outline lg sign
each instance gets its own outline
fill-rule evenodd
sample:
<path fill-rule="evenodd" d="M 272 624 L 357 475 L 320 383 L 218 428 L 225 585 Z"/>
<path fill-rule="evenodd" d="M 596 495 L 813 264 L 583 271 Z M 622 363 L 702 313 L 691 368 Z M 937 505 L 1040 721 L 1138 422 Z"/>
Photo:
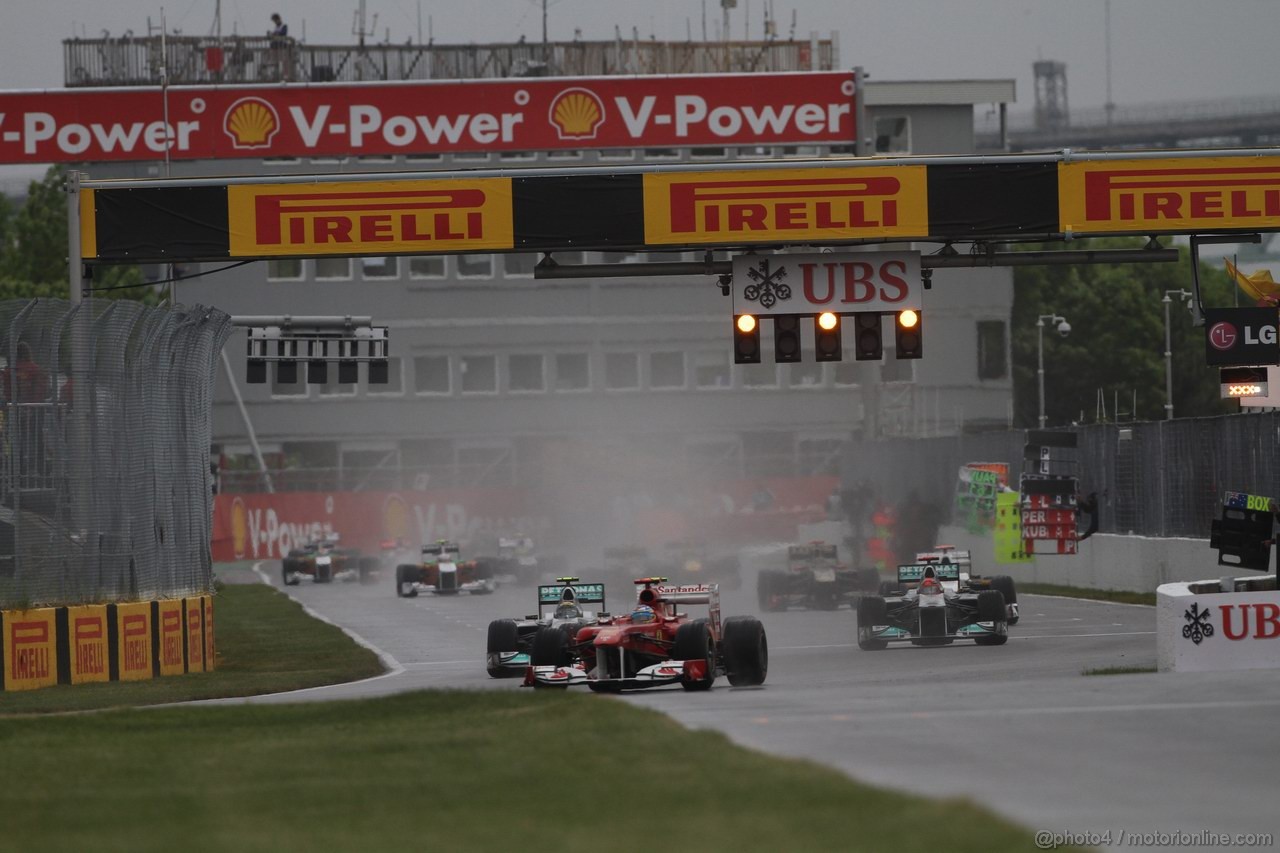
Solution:
<path fill-rule="evenodd" d="M 1206 325 L 1206 359 L 1208 364 L 1216 366 L 1254 366 L 1280 364 L 1280 349 L 1277 326 L 1278 314 L 1274 308 L 1237 308 L 1232 309 L 1209 309 L 1205 311 Z"/>
<path fill-rule="evenodd" d="M 1220 322 L 1213 325 L 1209 331 L 1209 344 L 1219 351 L 1229 350 L 1235 346 L 1238 336 L 1236 328 L 1228 322 Z"/>

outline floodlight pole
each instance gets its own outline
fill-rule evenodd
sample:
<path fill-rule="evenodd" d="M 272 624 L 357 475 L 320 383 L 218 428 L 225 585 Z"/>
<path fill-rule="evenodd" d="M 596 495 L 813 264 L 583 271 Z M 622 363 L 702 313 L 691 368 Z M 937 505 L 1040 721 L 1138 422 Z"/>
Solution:
<path fill-rule="evenodd" d="M 1038 332 L 1038 367 L 1037 371 L 1039 395 L 1038 424 L 1042 431 L 1046 426 L 1044 373 L 1043 354 L 1043 332 L 1046 319 L 1054 323 L 1065 322 L 1065 318 L 1055 314 L 1039 315 L 1036 325 Z"/>
<path fill-rule="evenodd" d="M 1164 352 L 1165 366 L 1166 401 L 1164 405 L 1166 420 L 1173 420 L 1174 414 L 1172 380 L 1172 362 L 1171 339 L 1170 308 L 1172 303 L 1171 294 L 1177 294 L 1181 299 L 1188 300 L 1193 296 L 1192 292 L 1184 289 L 1170 289 L 1165 291 L 1162 301 L 1164 306 L 1164 316 L 1165 348 Z"/>

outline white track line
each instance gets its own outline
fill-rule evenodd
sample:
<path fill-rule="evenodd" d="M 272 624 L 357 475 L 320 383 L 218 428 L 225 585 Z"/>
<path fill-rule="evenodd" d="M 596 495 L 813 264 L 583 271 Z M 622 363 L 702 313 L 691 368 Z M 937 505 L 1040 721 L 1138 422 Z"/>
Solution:
<path fill-rule="evenodd" d="M 383 679 L 399 676 L 405 673 L 405 667 L 391 655 L 354 632 L 322 615 L 297 599 L 289 596 L 294 601 L 310 616 L 339 629 L 359 645 L 373 652 L 379 659 L 388 671 L 378 675 L 356 681 L 352 681 L 276 693 L 260 694 L 243 698 L 248 699 L 301 694 L 322 690 L 364 684 Z M 256 561 L 253 566 L 253 570 L 263 583 L 275 589 L 274 585 L 269 577 L 262 569 L 263 561 Z"/>

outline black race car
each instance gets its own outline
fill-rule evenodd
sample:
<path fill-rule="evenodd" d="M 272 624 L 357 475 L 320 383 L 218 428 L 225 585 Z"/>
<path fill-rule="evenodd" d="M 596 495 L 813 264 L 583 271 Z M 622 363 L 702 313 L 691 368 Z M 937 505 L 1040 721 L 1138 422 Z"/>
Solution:
<path fill-rule="evenodd" d="M 598 612 L 583 610 L 582 605 L 598 605 L 602 611 L 605 604 L 605 586 L 599 583 L 582 584 L 577 577 L 560 577 L 555 584 L 538 586 L 538 612 L 520 619 L 497 619 L 489 624 L 486 660 L 487 672 L 492 677 L 523 676 L 531 662 L 540 629 L 565 632 L 572 639 L 582 627 L 596 623 Z M 548 613 L 547 608 L 555 608 Z"/>
<path fill-rule="evenodd" d="M 890 596 L 870 595 L 860 598 L 857 607 L 857 640 L 859 648 L 866 651 L 882 650 L 892 643 L 909 643 L 917 645 L 947 645 L 958 639 L 972 639 L 978 645 L 1003 645 L 1008 639 L 1007 609 L 1003 594 L 995 589 L 972 591 L 959 588 L 960 573 L 958 565 L 926 563 L 898 566 L 900 593 Z"/>
<path fill-rule="evenodd" d="M 880 579 L 876 569 L 853 569 L 838 563 L 837 545 L 815 542 L 807 545 L 793 545 L 788 548 L 787 569 L 765 569 L 759 573 L 757 581 L 758 602 L 762 611 L 776 611 L 795 606 L 818 609 L 833 610 L 844 604 L 854 605 L 862 595 L 875 593 L 879 587 Z"/>

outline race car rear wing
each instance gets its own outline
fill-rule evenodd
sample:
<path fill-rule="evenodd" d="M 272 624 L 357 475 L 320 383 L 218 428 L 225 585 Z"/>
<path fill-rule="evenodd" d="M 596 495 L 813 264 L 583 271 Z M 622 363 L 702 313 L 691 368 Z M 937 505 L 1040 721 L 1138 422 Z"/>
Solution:
<path fill-rule="evenodd" d="M 940 581 L 958 581 L 960 574 L 960 566 L 955 564 L 926 563 L 901 565 L 897 566 L 897 577 L 899 583 L 918 583 L 925 577 L 926 569 L 932 569 L 935 577 Z"/>
<path fill-rule="evenodd" d="M 559 604 L 563 600 L 569 600 L 581 604 L 598 604 L 603 605 L 605 601 L 605 586 L 601 583 L 575 583 L 567 584 L 539 585 L 538 590 L 538 606 Z M 565 591 L 571 591 L 572 595 L 566 596 Z"/>
<path fill-rule="evenodd" d="M 917 563 L 954 564 L 964 567 L 971 565 L 971 554 L 969 550 L 946 549 L 916 553 L 915 558 Z"/>

